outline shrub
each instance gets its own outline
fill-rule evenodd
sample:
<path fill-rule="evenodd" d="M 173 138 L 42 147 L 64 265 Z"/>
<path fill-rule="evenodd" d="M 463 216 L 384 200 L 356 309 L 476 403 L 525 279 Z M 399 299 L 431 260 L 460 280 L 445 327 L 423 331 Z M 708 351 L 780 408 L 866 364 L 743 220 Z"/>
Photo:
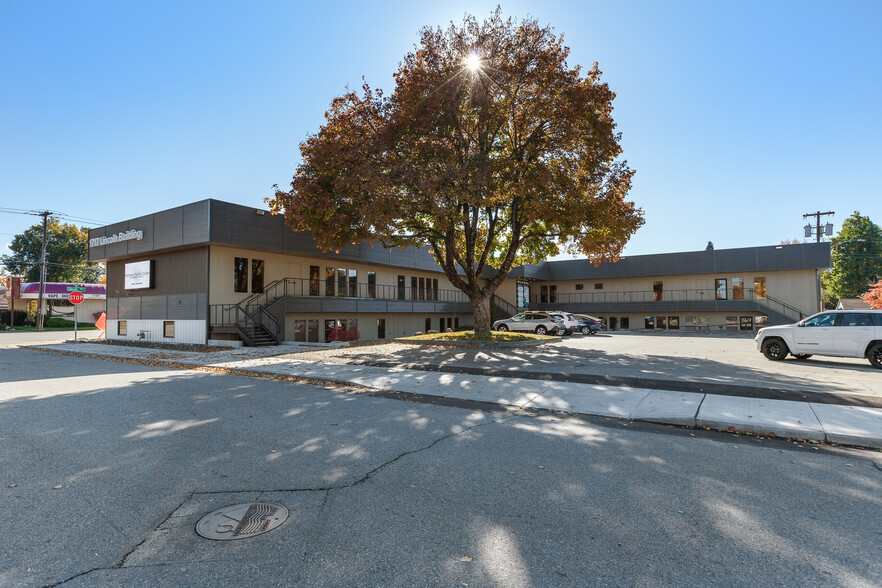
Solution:
<path fill-rule="evenodd" d="M 326 342 L 345 341 L 355 341 L 359 340 L 360 336 L 359 332 L 355 330 L 349 330 L 345 327 L 341 326 L 334 326 L 329 329 L 326 336 Z"/>
<path fill-rule="evenodd" d="M 0 323 L 13 326 L 24 326 L 27 313 L 24 311 L 15 310 L 11 321 L 10 319 L 10 310 L 0 310 Z"/>

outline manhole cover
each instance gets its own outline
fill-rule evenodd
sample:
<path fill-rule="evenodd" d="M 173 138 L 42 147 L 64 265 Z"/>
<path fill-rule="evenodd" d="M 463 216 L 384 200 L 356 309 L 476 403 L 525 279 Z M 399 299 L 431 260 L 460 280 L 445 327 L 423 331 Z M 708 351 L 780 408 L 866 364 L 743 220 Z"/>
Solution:
<path fill-rule="evenodd" d="M 290 512 L 283 506 L 272 503 L 244 503 L 221 508 L 210 513 L 201 518 L 196 526 L 196 532 L 204 538 L 215 540 L 232 540 L 252 537 L 274 529 L 286 521 Z"/>

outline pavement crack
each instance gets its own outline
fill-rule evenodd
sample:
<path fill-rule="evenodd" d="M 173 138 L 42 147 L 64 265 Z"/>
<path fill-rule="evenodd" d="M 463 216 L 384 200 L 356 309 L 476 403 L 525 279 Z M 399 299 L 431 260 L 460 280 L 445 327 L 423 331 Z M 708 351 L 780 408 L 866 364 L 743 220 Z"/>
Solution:
<path fill-rule="evenodd" d="M 145 535 L 143 539 L 132 548 L 113 568 L 121 568 L 126 566 L 126 563 L 130 556 L 135 552 L 143 545 L 159 530 L 168 522 L 170 518 L 188 502 L 192 499 L 196 492 L 190 492 L 187 496 L 177 507 L 173 508 L 169 514 L 149 532 Z"/>
<path fill-rule="evenodd" d="M 91 573 L 96 571 L 112 569 L 105 566 L 98 566 L 90 569 L 76 574 L 58 582 L 43 585 L 44 588 L 53 588 L 59 586 L 77 578 Z"/>
<path fill-rule="evenodd" d="M 332 488 L 335 489 L 350 488 L 366 482 L 375 474 L 381 471 L 387 467 L 408 456 L 426 451 L 445 440 L 461 435 L 477 428 L 499 423 L 503 419 L 496 419 L 474 425 L 457 432 L 448 434 L 440 437 L 428 445 L 421 448 L 403 452 L 394 458 L 378 466 L 371 470 L 360 479 L 341 488 Z"/>

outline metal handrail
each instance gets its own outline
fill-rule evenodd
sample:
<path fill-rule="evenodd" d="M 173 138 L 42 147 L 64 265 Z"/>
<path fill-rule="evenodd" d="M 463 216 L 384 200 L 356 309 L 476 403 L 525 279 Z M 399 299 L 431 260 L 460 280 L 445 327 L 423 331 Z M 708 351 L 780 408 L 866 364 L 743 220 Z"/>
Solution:
<path fill-rule="evenodd" d="M 686 302 L 723 302 L 737 300 L 749 300 L 785 315 L 794 315 L 802 319 L 805 315 L 800 309 L 768 295 L 757 295 L 754 289 L 746 288 L 740 289 L 740 296 L 736 297 L 737 292 L 731 287 L 727 289 L 726 298 L 717 298 L 717 290 L 708 288 L 690 289 L 662 290 L 660 298 L 655 291 L 598 291 L 583 293 L 555 293 L 553 297 L 549 292 L 543 300 L 543 294 L 530 294 L 531 307 L 535 304 L 569 304 L 586 303 L 591 304 L 614 303 Z"/>
<path fill-rule="evenodd" d="M 266 306 L 283 296 L 303 296 L 333 298 L 347 298 L 416 301 L 454 302 L 469 303 L 467 296 L 459 290 L 449 289 L 435 289 L 430 286 L 421 288 L 417 287 L 359 282 L 349 282 L 341 283 L 336 277 L 332 280 L 327 279 L 313 280 L 306 278 L 283 278 L 275 281 L 265 287 L 263 292 L 251 295 L 238 304 L 246 306 Z"/>

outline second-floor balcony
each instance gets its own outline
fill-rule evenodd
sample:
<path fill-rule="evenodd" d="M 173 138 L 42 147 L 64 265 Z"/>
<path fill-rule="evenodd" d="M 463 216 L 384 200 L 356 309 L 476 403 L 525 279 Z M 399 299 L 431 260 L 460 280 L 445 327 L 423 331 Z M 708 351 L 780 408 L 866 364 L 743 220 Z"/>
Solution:
<path fill-rule="evenodd" d="M 802 310 L 768 295 L 764 292 L 746 288 L 731 288 L 726 291 L 708 288 L 641 291 L 601 291 L 566 293 L 550 292 L 530 295 L 530 308 L 538 310 L 558 309 L 586 313 L 635 312 L 678 312 L 749 311 L 753 310 L 780 315 L 781 320 L 801 320 L 807 313 Z"/>
<path fill-rule="evenodd" d="M 275 313 L 399 313 L 470 313 L 472 309 L 468 298 L 460 290 L 440 289 L 436 287 L 437 281 L 425 280 L 421 286 L 392 285 L 333 279 L 286 278 L 275 281 L 265 287 L 263 292 L 250 295 L 237 304 L 215 304 L 210 306 L 210 324 L 217 326 L 234 324 L 237 306 L 251 311 L 260 307 L 269 308 Z"/>

